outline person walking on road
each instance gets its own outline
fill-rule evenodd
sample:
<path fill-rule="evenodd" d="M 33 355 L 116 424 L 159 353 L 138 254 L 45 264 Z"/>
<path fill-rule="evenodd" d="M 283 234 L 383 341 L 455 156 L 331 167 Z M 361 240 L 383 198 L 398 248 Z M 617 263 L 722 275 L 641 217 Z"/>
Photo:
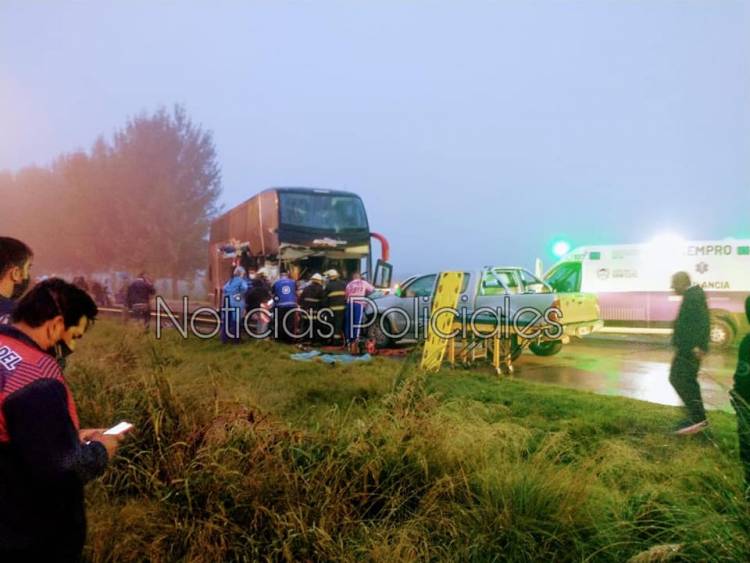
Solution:
<path fill-rule="evenodd" d="M 0 237 L 0 325 L 11 323 L 11 315 L 17 301 L 27 289 L 31 281 L 30 270 L 33 259 L 33 253 L 27 245 L 19 240 L 9 237 Z"/>
<path fill-rule="evenodd" d="M 675 355 L 671 366 L 669 380 L 685 406 L 688 414 L 688 420 L 675 433 L 682 435 L 692 434 L 706 429 L 707 421 L 698 378 L 701 362 L 708 350 L 710 326 L 709 312 L 704 291 L 698 286 L 691 285 L 690 276 L 685 272 L 677 272 L 672 278 L 672 288 L 675 293 L 684 297 L 674 324 L 672 343 L 675 349 Z"/>
<path fill-rule="evenodd" d="M 740 459 L 743 465 L 745 478 L 745 498 L 750 501 L 750 333 L 743 338 L 739 348 L 737 365 L 734 377 L 734 385 L 730 393 L 731 401 L 737 415 Z M 745 311 L 749 322 L 750 320 L 750 295 L 745 301 Z"/>

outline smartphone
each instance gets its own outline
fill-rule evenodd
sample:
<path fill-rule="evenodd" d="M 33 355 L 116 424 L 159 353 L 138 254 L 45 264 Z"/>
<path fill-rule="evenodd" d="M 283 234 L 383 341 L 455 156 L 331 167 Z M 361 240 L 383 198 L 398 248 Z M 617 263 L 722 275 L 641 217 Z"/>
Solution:
<path fill-rule="evenodd" d="M 133 428 L 133 424 L 123 421 L 112 427 L 103 432 L 103 435 L 117 435 L 122 434 Z"/>

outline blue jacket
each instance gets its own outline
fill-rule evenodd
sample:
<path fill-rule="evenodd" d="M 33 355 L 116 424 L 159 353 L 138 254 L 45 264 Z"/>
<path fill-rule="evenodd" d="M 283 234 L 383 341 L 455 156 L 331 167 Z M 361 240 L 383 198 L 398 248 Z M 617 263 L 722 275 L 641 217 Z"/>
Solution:
<path fill-rule="evenodd" d="M 277 307 L 293 307 L 297 305 L 296 287 L 296 283 L 294 280 L 287 278 L 281 278 L 273 284 L 273 292 Z"/>
<path fill-rule="evenodd" d="M 245 278 L 237 276 L 228 281 L 224 286 L 223 291 L 225 300 L 229 298 L 229 306 L 243 311 L 245 304 L 245 295 L 249 287 L 249 283 Z"/>

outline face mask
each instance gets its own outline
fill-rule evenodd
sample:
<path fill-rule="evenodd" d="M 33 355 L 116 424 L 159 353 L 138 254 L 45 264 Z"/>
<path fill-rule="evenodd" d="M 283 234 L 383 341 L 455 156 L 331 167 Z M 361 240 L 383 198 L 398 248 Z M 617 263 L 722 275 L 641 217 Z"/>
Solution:
<path fill-rule="evenodd" d="M 67 344 L 64 340 L 61 340 L 55 347 L 56 356 L 59 360 L 60 358 L 65 359 L 74 352 Z"/>
<path fill-rule="evenodd" d="M 57 363 L 61 370 L 65 369 L 67 362 L 67 357 L 73 352 L 63 339 L 56 344 L 45 351 L 52 356 L 54 356 Z"/>
<path fill-rule="evenodd" d="M 31 278 L 27 277 L 19 283 L 14 285 L 12 294 L 10 299 L 16 300 L 20 298 L 25 292 L 29 288 Z"/>

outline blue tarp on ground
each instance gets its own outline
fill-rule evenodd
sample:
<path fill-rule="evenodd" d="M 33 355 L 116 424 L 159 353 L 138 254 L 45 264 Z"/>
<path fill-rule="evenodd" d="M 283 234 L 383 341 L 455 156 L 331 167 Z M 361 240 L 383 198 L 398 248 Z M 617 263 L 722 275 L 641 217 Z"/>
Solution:
<path fill-rule="evenodd" d="M 317 359 L 328 364 L 341 363 L 364 362 L 369 361 L 373 358 L 368 353 L 360 356 L 356 356 L 349 354 L 322 354 L 320 351 L 314 350 L 313 351 L 290 354 L 291 359 L 299 361 L 312 361 Z"/>

